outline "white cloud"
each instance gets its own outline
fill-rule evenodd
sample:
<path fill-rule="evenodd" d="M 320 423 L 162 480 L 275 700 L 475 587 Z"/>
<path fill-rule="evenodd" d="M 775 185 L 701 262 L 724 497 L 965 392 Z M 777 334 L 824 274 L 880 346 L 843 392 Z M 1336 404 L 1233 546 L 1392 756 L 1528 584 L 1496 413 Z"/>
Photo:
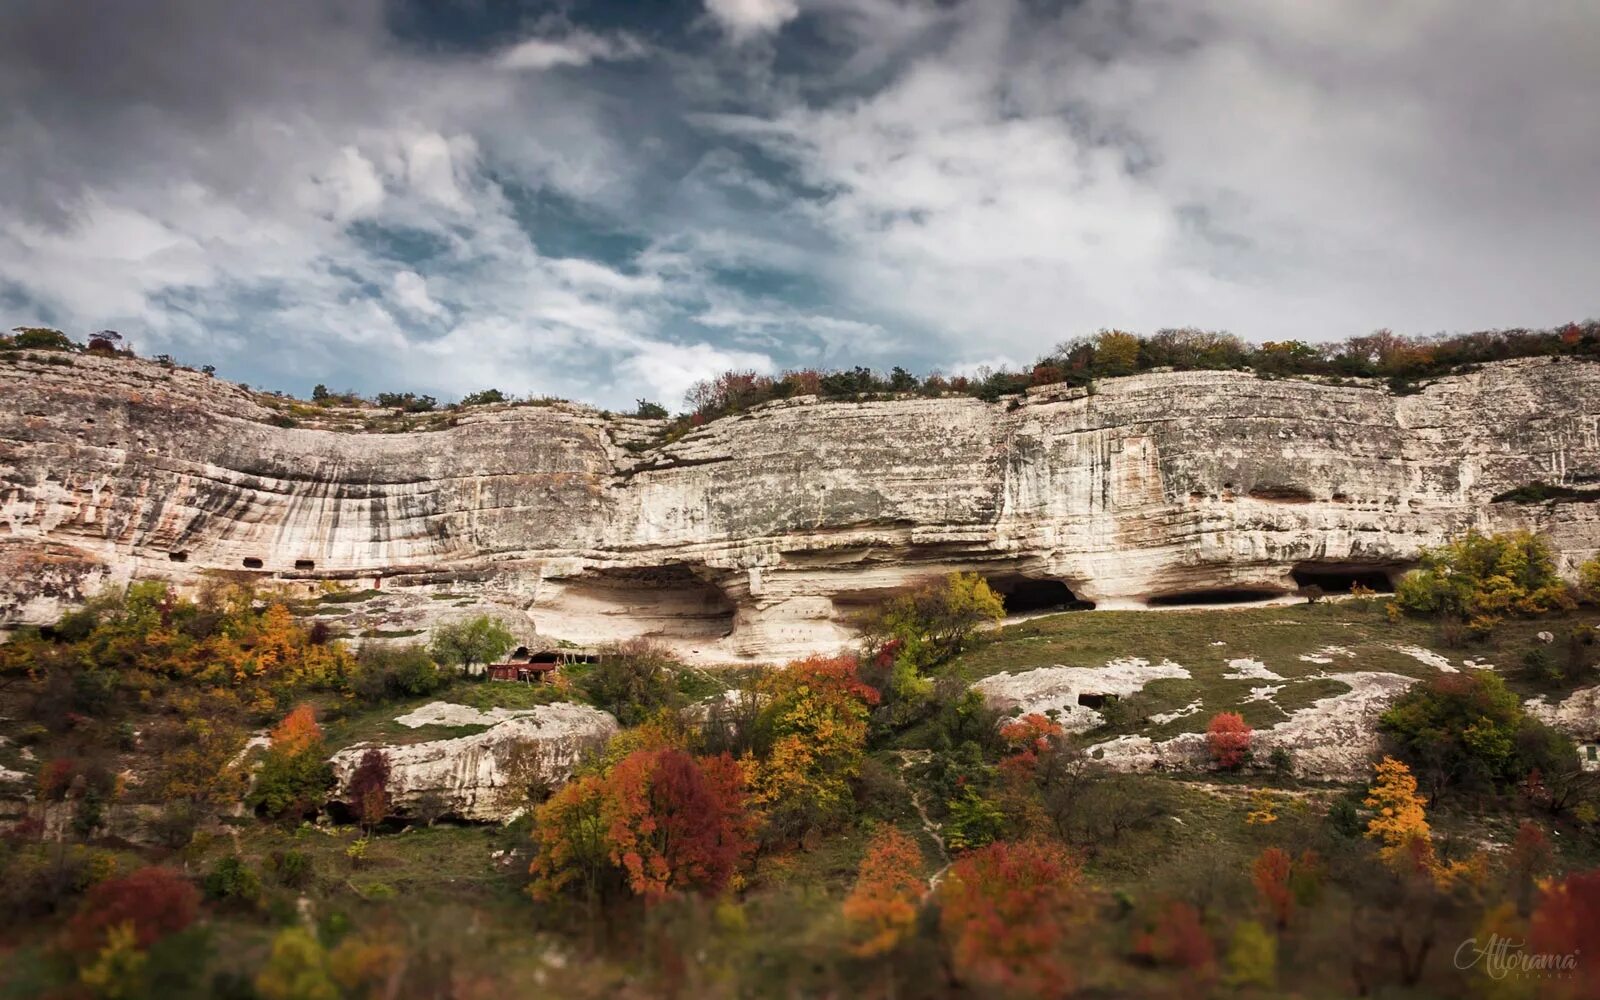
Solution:
<path fill-rule="evenodd" d="M 744 41 L 776 32 L 799 15 L 799 0 L 705 0 L 707 10 L 734 41 Z"/>
<path fill-rule="evenodd" d="M 496 58 L 497 65 L 503 69 L 539 71 L 562 67 L 581 67 L 596 61 L 611 61 L 638 58 L 646 51 L 637 39 L 627 35 L 608 37 L 579 31 L 558 39 L 536 37 L 530 38 L 503 51 Z"/>
<path fill-rule="evenodd" d="M 437 318 L 445 314 L 445 310 L 429 293 L 426 279 L 413 271 L 406 270 L 395 273 L 392 280 L 393 296 L 396 302 L 411 312 L 425 318 Z"/>

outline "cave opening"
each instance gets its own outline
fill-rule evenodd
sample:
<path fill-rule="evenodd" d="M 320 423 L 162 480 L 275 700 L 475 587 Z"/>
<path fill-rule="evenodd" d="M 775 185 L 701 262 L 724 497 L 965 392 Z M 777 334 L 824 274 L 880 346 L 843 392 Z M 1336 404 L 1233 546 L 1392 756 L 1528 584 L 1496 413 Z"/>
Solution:
<path fill-rule="evenodd" d="M 1329 594 L 1348 594 L 1358 585 L 1379 593 L 1393 593 L 1394 587 L 1389 570 L 1377 567 L 1371 567 L 1306 564 L 1300 564 L 1291 569 L 1291 576 L 1298 587 L 1303 588 L 1314 586 Z"/>
<path fill-rule="evenodd" d="M 1022 577 L 988 577 L 991 588 L 1002 597 L 1007 615 L 1045 611 L 1086 610 L 1095 608 L 1093 602 L 1082 600 L 1063 582 L 1056 579 Z"/>
<path fill-rule="evenodd" d="M 315 561 L 308 559 L 297 559 L 294 563 L 294 569 L 298 571 L 311 571 L 315 569 Z"/>
<path fill-rule="evenodd" d="M 1157 595 L 1149 598 L 1146 603 L 1152 607 L 1207 606 L 1264 601 L 1283 596 L 1281 591 L 1257 588 L 1214 588 Z"/>
<path fill-rule="evenodd" d="M 187 551 L 181 550 L 176 550 L 168 553 L 169 561 L 176 563 L 185 563 L 188 559 L 188 555 Z"/>
<path fill-rule="evenodd" d="M 243 566 L 247 569 L 262 569 L 264 564 L 262 558 L 252 557 L 245 557 L 243 560 Z"/>
<path fill-rule="evenodd" d="M 1117 696 L 1113 694 L 1082 692 L 1077 695 L 1077 704 L 1082 707 L 1098 710 L 1104 708 L 1109 701 L 1115 701 Z"/>

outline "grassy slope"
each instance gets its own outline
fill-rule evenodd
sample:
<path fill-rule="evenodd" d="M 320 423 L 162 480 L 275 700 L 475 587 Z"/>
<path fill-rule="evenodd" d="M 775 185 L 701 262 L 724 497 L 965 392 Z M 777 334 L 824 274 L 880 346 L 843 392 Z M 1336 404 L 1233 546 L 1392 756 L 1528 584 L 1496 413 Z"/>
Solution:
<path fill-rule="evenodd" d="M 959 658 L 947 669 L 970 682 L 1003 671 L 1017 672 L 1054 665 L 1093 667 L 1119 657 L 1141 657 L 1156 663 L 1167 658 L 1189 669 L 1192 679 L 1157 680 L 1128 701 L 1136 717 L 1176 711 L 1199 699 L 1203 710 L 1159 726 L 1134 721 L 1100 730 L 1097 736 L 1133 730 L 1159 738 L 1202 729 L 1216 711 L 1238 710 L 1253 727 L 1270 726 L 1287 718 L 1289 712 L 1345 689 L 1335 678 L 1342 671 L 1383 671 L 1421 678 L 1437 676 L 1438 670 L 1394 648 L 1407 645 L 1435 651 L 1459 666 L 1465 658 L 1494 663 L 1520 693 L 1563 693 L 1524 685 L 1517 675 L 1524 652 L 1537 644 L 1533 634 L 1546 629 L 1560 635 L 1575 624 L 1594 625 L 1600 618 L 1592 609 L 1569 619 L 1508 622 L 1488 641 L 1453 650 L 1442 644 L 1435 624 L 1411 618 L 1391 623 L 1380 600 L 1253 608 L 1170 611 L 1090 611 L 1061 614 L 1005 626 Z M 1224 679 L 1230 659 L 1255 658 L 1286 681 Z M 1253 687 L 1286 683 L 1273 702 L 1246 701 Z M 1354 656 L 1333 655 L 1328 665 L 1301 660 L 1329 646 L 1342 647 Z"/>

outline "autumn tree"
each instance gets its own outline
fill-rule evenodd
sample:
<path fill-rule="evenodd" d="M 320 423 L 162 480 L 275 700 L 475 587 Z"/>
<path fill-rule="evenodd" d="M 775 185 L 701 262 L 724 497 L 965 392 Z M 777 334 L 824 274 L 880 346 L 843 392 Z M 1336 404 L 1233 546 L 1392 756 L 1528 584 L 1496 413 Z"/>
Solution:
<path fill-rule="evenodd" d="M 1253 862 L 1251 870 L 1252 882 L 1262 903 L 1277 928 L 1281 931 L 1287 928 L 1294 908 L 1294 895 L 1290 882 L 1292 867 L 1290 855 L 1279 847 L 1269 847 L 1261 852 Z"/>
<path fill-rule="evenodd" d="M 1209 980 L 1216 972 L 1215 944 L 1206 929 L 1200 911 L 1193 904 L 1180 900 L 1169 900 L 1162 904 L 1143 930 L 1134 936 L 1132 947 L 1134 954 L 1147 961 L 1184 970 L 1188 975 L 1201 980 Z"/>
<path fill-rule="evenodd" d="M 800 659 L 762 679 L 762 693 L 767 699 L 758 721 L 764 751 L 752 765 L 751 800 L 767 817 L 770 834 L 781 840 L 794 839 L 838 821 L 850 800 L 849 782 L 859 773 L 865 748 L 868 709 L 879 701 L 877 691 L 860 680 L 853 656 Z"/>
<path fill-rule="evenodd" d="M 954 863 L 938 889 L 941 933 L 949 949 L 951 969 L 960 981 L 982 990 L 1039 997 L 1065 997 L 1072 989 L 1071 969 L 1063 954 L 1076 914 L 1082 872 L 1076 859 L 1061 846 L 1051 841 L 1033 840 L 1016 843 L 997 842 L 964 855 Z"/>
<path fill-rule="evenodd" d="M 158 940 L 187 928 L 197 917 L 200 895 L 189 881 L 172 869 L 146 866 L 127 875 L 101 881 L 90 888 L 80 909 L 67 926 L 67 940 L 72 950 L 81 955 L 94 954 L 106 945 L 111 929 L 131 926 L 133 946 L 145 951 Z"/>
<path fill-rule="evenodd" d="M 1474 531 L 1451 543 L 1424 551 L 1417 569 L 1405 575 L 1396 589 L 1396 604 L 1413 613 L 1442 615 L 1466 622 L 1479 634 L 1487 634 L 1506 616 L 1530 616 L 1571 608 L 1574 602 L 1568 587 L 1557 572 L 1554 552 L 1543 538 L 1525 530 L 1487 536 Z"/>
<path fill-rule="evenodd" d="M 289 713 L 271 732 L 271 742 L 246 802 L 271 816 L 302 814 L 316 807 L 333 781 L 332 769 L 327 762 L 322 732 L 315 719 L 315 711 L 309 703 L 302 703 Z"/>
<path fill-rule="evenodd" d="M 982 625 L 1004 618 L 1004 603 L 981 575 L 974 573 L 952 573 L 943 577 L 928 581 L 871 609 L 858 620 L 870 650 L 874 653 L 891 642 L 899 642 L 896 659 L 906 659 L 921 671 L 948 659 L 960 651 Z"/>
<path fill-rule="evenodd" d="M 1207 748 L 1214 762 L 1220 767 L 1230 770 L 1237 769 L 1249 758 L 1253 731 L 1240 714 L 1232 712 L 1219 712 L 1211 719 L 1206 732 Z"/>
<path fill-rule="evenodd" d="M 711 896 L 720 892 L 752 846 L 749 820 L 744 809 L 744 779 L 738 764 L 727 754 L 697 760 L 679 749 L 637 751 L 621 762 L 610 775 L 608 793 L 601 807 L 610 862 L 624 871 L 630 892 L 647 900 L 657 900 L 672 892 L 692 891 Z"/>
<path fill-rule="evenodd" d="M 620 890 L 653 902 L 680 891 L 714 895 L 722 890 L 753 847 L 753 820 L 745 808 L 744 770 L 728 754 L 698 758 L 675 746 L 656 745 L 634 750 L 608 768 L 583 774 L 566 784 L 535 811 L 536 855 L 529 869 L 534 879 L 529 891 L 537 898 L 549 901 L 579 887 L 592 907 L 602 898 Z"/>
<path fill-rule="evenodd" d="M 1562 964 L 1561 975 L 1546 977 L 1539 985 L 1553 997 L 1589 998 L 1600 997 L 1600 964 L 1593 959 L 1600 951 L 1600 870 L 1570 873 L 1563 880 L 1551 882 L 1544 887 L 1530 921 L 1525 954 L 1548 957 Z"/>
<path fill-rule="evenodd" d="M 360 759 L 350 779 L 347 792 L 351 803 L 362 825 L 369 831 L 383 821 L 389 811 L 389 797 L 388 786 L 391 770 L 389 758 L 382 750 L 374 748 L 366 751 Z"/>
<path fill-rule="evenodd" d="M 894 950 L 913 928 L 920 905 L 928 890 L 922 875 L 925 860 L 915 841 L 894 827 L 886 827 L 869 843 L 859 868 L 854 888 L 843 904 L 843 914 L 855 937 L 854 951 L 862 957 L 874 957 Z"/>

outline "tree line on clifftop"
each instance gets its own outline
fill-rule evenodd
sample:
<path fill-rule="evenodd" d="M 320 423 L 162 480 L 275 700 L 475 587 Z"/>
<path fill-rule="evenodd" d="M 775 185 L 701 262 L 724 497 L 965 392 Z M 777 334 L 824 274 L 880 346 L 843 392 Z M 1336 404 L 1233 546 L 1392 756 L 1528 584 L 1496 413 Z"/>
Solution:
<path fill-rule="evenodd" d="M 1269 341 L 1254 345 L 1229 332 L 1186 328 L 1164 329 L 1148 335 L 1112 329 L 1062 342 L 1026 369 L 980 367 L 971 375 L 915 374 L 898 365 L 885 373 L 863 366 L 837 369 L 801 368 L 770 375 L 750 369 L 730 370 L 692 386 L 669 434 L 773 400 L 815 395 L 836 400 L 898 395 L 969 396 L 990 401 L 1049 384 L 1092 387 L 1095 381 L 1157 370 L 1249 370 L 1261 377 L 1318 376 L 1334 379 L 1384 379 L 1394 393 L 1416 392 L 1418 380 L 1467 371 L 1490 362 L 1524 357 L 1600 357 L 1600 322 L 1589 320 L 1546 329 L 1510 329 L 1409 337 L 1386 329 L 1336 342 Z M 312 391 L 312 402 L 320 406 L 373 407 L 413 414 L 499 403 L 550 403 L 553 397 L 516 397 L 495 387 L 470 393 L 454 404 L 443 404 L 434 396 L 409 392 L 382 392 L 368 399 L 353 391 L 336 392 L 319 383 Z M 10 336 L 0 336 L 0 350 L 84 351 L 109 355 L 131 355 L 131 350 L 116 331 L 99 331 L 80 346 L 58 329 L 18 326 Z M 630 416 L 648 419 L 668 419 L 667 407 L 640 398 Z M 162 354 L 153 360 L 175 368 L 173 358 Z"/>

